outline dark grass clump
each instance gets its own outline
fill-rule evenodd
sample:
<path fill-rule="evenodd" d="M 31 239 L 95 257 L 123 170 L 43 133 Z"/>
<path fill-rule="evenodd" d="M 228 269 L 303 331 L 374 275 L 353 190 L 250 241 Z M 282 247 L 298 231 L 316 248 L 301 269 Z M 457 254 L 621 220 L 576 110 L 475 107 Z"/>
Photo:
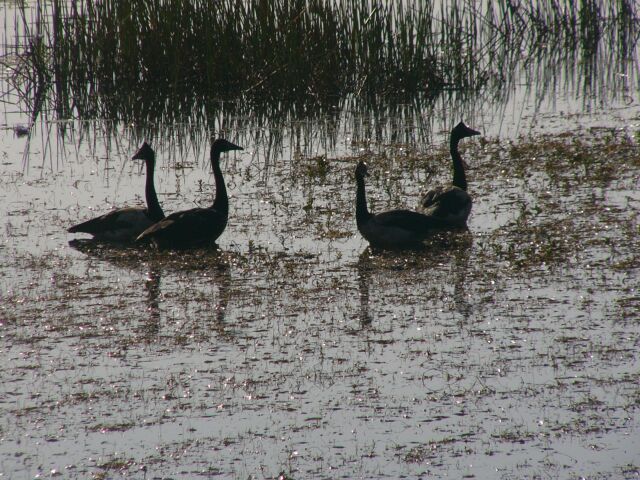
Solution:
<path fill-rule="evenodd" d="M 432 98 L 447 90 L 474 92 L 490 87 L 498 97 L 508 86 L 513 72 L 523 61 L 545 63 L 541 58 L 551 57 L 550 65 L 557 65 L 559 58 L 569 64 L 593 65 L 605 44 L 620 64 L 633 60 L 639 32 L 637 7 L 631 1 L 609 2 L 595 1 L 489 2 L 483 7 L 467 0 L 456 0 L 438 5 L 433 2 L 392 2 L 345 0 L 224 0 L 208 2 L 189 0 L 120 2 L 87 0 L 68 2 L 55 1 L 51 4 L 38 2 L 32 15 L 20 6 L 17 22 L 27 39 L 16 39 L 16 51 L 22 52 L 23 65 L 15 81 L 32 85 L 22 90 L 40 98 L 46 90 L 58 117 L 138 119 L 177 121 L 210 118 L 222 108 L 241 114 L 293 114 L 298 117 L 339 108 L 348 99 L 356 99 L 369 107 L 394 99 Z"/>
<path fill-rule="evenodd" d="M 271 1 L 259 0 L 226 0 L 212 3 L 191 1 L 151 2 L 54 2 L 51 12 L 43 17 L 52 19 L 47 33 L 48 51 L 48 69 L 52 71 L 57 96 L 65 107 L 59 112 L 68 115 L 74 109 L 83 117 L 146 117 L 170 110 L 190 117 L 196 105 L 207 107 L 212 102 L 241 99 L 251 105 L 285 106 L 307 104 L 327 104 L 353 92 L 363 95 L 437 91 L 443 83 L 431 28 L 432 9 L 425 7 L 405 11 L 402 6 L 370 4 L 366 2 L 329 2 L 322 0 Z M 36 71 L 43 68 L 41 56 L 31 65 Z"/>

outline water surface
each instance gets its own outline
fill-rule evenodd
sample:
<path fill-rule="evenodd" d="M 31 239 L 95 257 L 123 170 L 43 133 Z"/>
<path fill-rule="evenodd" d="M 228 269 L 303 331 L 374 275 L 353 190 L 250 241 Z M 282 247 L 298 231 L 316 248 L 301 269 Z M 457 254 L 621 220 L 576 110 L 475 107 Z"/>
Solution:
<path fill-rule="evenodd" d="M 637 417 L 639 390 L 639 226 L 640 115 L 636 77 L 621 89 L 607 82 L 601 96 L 586 88 L 580 72 L 561 68 L 550 78 L 525 69 L 514 72 L 513 91 L 497 100 L 490 93 L 441 95 L 428 110 L 400 104 L 369 112 L 354 108 L 327 115 L 268 123 L 221 112 L 203 124 L 132 124 L 87 118 L 63 120 L 52 114 L 33 115 L 6 83 L 0 135 L 0 209 L 4 223 L 0 246 L 1 374 L 0 472 L 7 478 L 61 477 L 66 478 L 317 478 L 634 478 L 639 475 L 640 433 Z M 224 157 L 222 165 L 231 199 L 230 222 L 216 249 L 168 254 L 139 249 L 77 243 L 65 229 L 115 206 L 143 204 L 144 175 L 138 163 L 129 160 L 144 136 L 151 141 L 159 157 L 156 185 L 165 213 L 210 203 L 214 189 L 208 159 L 210 134 L 223 134 L 246 149 Z M 373 211 L 417 205 L 421 190 L 449 181 L 448 131 L 461 117 L 484 135 L 462 142 L 474 204 L 468 232 L 438 238 L 422 253 L 373 253 L 355 229 L 353 169 L 360 158 L 369 162 L 368 195 Z M 593 82 L 615 74 L 615 69 L 593 76 Z"/>

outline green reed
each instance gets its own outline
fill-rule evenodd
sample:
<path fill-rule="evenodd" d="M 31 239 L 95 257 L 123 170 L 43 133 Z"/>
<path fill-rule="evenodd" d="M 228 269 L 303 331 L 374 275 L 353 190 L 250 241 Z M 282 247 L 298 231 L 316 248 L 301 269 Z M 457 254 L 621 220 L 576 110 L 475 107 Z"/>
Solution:
<path fill-rule="evenodd" d="M 133 119 L 184 121 L 196 117 L 207 118 L 222 108 L 245 113 L 263 112 L 268 116 L 292 112 L 297 116 L 338 109 L 347 99 L 371 106 L 389 99 L 432 99 L 447 89 L 471 93 L 491 87 L 499 97 L 515 67 L 549 51 L 552 44 L 556 56 L 562 52 L 592 61 L 604 39 L 616 47 L 618 62 L 631 59 L 638 39 L 638 11 L 633 0 L 500 0 L 482 5 L 470 0 L 387 2 L 376 0 L 220 0 L 213 2 L 194 0 L 90 0 L 56 1 L 36 4 L 30 17 L 22 6 L 20 16 L 30 46 L 22 57 L 32 91 L 46 91 L 58 117 Z"/>

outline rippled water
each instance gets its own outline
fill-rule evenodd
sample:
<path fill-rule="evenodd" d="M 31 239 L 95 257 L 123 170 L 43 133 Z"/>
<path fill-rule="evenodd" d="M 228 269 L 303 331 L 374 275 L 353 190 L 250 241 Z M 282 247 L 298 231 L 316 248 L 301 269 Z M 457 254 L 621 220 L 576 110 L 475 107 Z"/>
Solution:
<path fill-rule="evenodd" d="M 222 159 L 231 201 L 230 223 L 216 250 L 170 253 L 69 242 L 68 226 L 117 206 L 143 203 L 144 176 L 138 163 L 129 160 L 139 142 L 135 127 L 91 120 L 64 122 L 39 117 L 24 137 L 14 128 L 31 122 L 14 95 L 6 95 L 0 137 L 0 209 L 3 222 L 0 249 L 0 344 L 3 366 L 0 375 L 0 474 L 6 478 L 275 478 L 281 473 L 288 478 L 637 478 L 640 474 L 639 258 L 640 114 L 636 92 L 605 102 L 590 102 L 570 88 L 541 100 L 525 85 L 507 103 L 442 101 L 434 118 L 391 118 L 373 126 L 368 117 L 342 114 L 337 125 L 318 118 L 263 130 L 247 119 L 234 119 L 225 136 L 246 148 Z M 439 238 L 425 253 L 372 253 L 355 228 L 353 171 L 357 159 L 366 158 L 372 171 L 366 187 L 374 210 L 416 205 L 421 188 L 450 180 L 446 130 L 461 116 L 484 135 L 465 142 L 463 151 L 474 201 L 468 232 Z M 166 213 L 209 203 L 214 189 L 208 159 L 208 130 L 195 124 L 187 137 L 175 126 L 158 126 L 156 187 Z"/>

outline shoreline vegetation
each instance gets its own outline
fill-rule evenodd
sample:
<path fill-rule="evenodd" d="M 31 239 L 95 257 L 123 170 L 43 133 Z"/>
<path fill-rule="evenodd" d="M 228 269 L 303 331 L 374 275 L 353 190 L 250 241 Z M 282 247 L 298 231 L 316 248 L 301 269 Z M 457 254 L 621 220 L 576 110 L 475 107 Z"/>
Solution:
<path fill-rule="evenodd" d="M 453 0 L 445 2 L 388 2 L 353 0 L 222 0 L 214 3 L 197 1 L 56 1 L 17 6 L 14 22 L 16 32 L 24 32 L 13 39 L 5 38 L 5 45 L 12 44 L 19 61 L 11 67 L 10 80 L 35 117 L 41 112 L 53 112 L 57 119 L 118 119 L 123 121 L 178 122 L 205 121 L 221 110 L 238 115 L 299 118 L 342 110 L 345 106 L 374 110 L 391 102 L 426 104 L 452 91 L 466 96 L 488 91 L 495 100 L 505 97 L 521 72 L 542 80 L 541 90 L 549 90 L 555 81 L 539 74 L 542 67 L 575 79 L 585 90 L 598 88 L 594 83 L 605 81 L 615 84 L 608 91 L 624 91 L 624 81 L 633 86 L 640 26 L 637 6 L 632 0 L 602 1 L 547 0 L 542 2 L 502 0 L 481 6 L 471 0 Z"/>

